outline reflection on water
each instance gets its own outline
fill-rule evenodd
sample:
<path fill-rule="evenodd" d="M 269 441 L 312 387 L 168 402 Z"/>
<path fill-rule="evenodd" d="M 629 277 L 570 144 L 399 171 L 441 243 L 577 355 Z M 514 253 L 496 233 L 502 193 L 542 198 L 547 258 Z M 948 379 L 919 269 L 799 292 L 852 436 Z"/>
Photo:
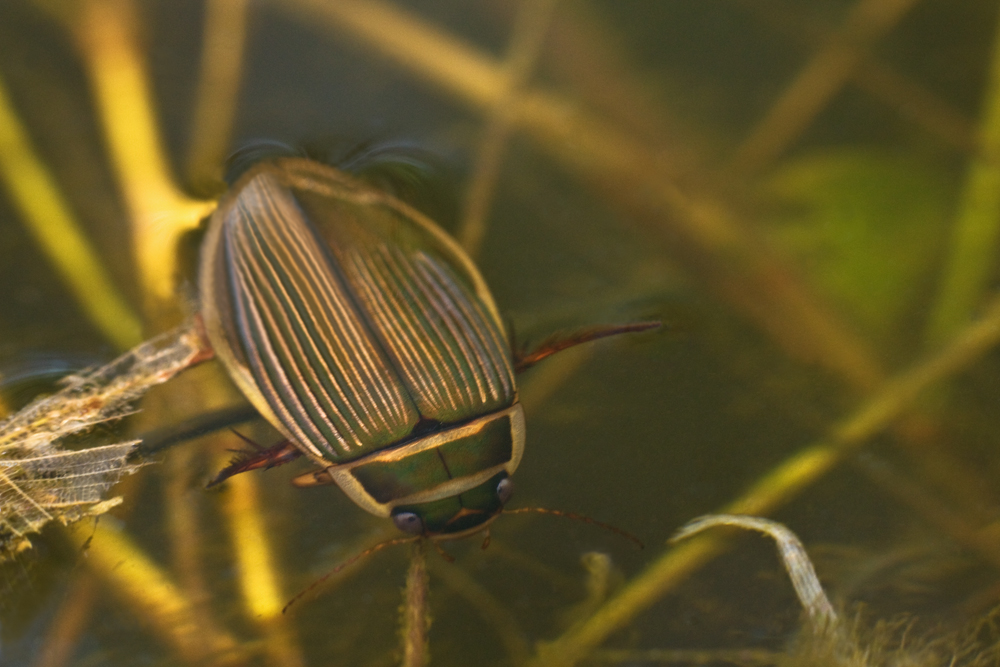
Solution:
<path fill-rule="evenodd" d="M 986 0 L 697 2 L 341 1 L 93 0 L 77 3 L 17 0 L 0 4 L 0 76 L 10 108 L 0 115 L 0 278 L 5 297 L 0 326 L 0 372 L 8 381 L 33 358 L 109 360 L 138 337 L 128 319 L 141 317 L 151 335 L 194 310 L 192 274 L 204 197 L 220 192 L 224 158 L 239 147 L 269 141 L 341 158 L 384 145 L 417 145 L 436 159 L 404 192 L 470 247 L 519 341 L 540 341 L 557 328 L 660 318 L 665 330 L 563 353 L 521 376 L 528 438 L 512 504 L 580 512 L 640 536 L 646 550 L 585 523 L 532 514 L 499 518 L 486 551 L 478 538 L 445 544 L 453 565 L 429 550 L 431 664 L 570 664 L 584 660 L 644 664 L 651 650 L 695 650 L 683 660 L 774 660 L 774 654 L 722 654 L 733 649 L 810 654 L 794 638 L 801 614 L 768 542 L 744 536 L 714 557 L 664 545 L 679 525 L 725 506 L 773 516 L 801 536 L 835 605 L 865 604 L 856 635 L 890 659 L 903 633 L 925 647 L 920 664 L 947 664 L 961 633 L 985 619 L 998 598 L 996 410 L 996 272 L 998 77 L 993 60 L 997 4 Z M 98 523 L 42 532 L 30 563 L 6 567 L 0 606 L 0 661 L 4 664 L 395 664 L 400 661 L 399 614 L 409 548 L 384 549 L 337 574 L 283 615 L 282 604 L 337 564 L 394 533 L 332 488 L 296 489 L 289 483 L 305 463 L 239 476 L 216 491 L 202 488 L 242 442 L 225 430 L 173 448 L 114 489 L 126 501 Z M 212 362 L 150 392 L 141 411 L 99 440 L 158 429 L 241 400 Z M 260 444 L 280 437 L 260 421 L 236 429 Z M 3 387 L 7 409 L 27 398 Z M 984 623 L 975 637 L 984 647 L 993 640 Z M 77 232 L 49 233 L 59 219 Z M 78 232 L 90 253 L 69 241 Z"/>

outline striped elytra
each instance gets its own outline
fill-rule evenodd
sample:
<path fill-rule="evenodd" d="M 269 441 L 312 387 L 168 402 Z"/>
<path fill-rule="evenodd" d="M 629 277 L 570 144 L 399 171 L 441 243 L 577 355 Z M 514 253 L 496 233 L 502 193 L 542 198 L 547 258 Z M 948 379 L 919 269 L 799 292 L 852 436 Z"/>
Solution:
<path fill-rule="evenodd" d="M 524 444 L 523 412 L 517 398 L 510 347 L 495 304 L 478 270 L 455 242 L 427 218 L 396 199 L 333 168 L 304 159 L 288 158 L 260 163 L 242 176 L 220 203 L 209 224 L 200 269 L 200 311 L 209 340 L 233 380 L 260 413 L 320 468 L 307 476 L 314 483 L 336 483 L 361 507 L 380 516 L 391 516 L 403 530 L 433 536 L 452 536 L 480 528 L 500 511 L 510 492 L 509 478 L 520 461 Z"/>

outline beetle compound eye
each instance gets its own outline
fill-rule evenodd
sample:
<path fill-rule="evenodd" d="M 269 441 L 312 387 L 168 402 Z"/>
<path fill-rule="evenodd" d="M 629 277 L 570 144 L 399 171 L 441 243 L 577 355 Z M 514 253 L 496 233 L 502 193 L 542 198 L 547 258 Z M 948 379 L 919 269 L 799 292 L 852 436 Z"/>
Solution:
<path fill-rule="evenodd" d="M 504 478 L 498 482 L 496 491 L 501 504 L 506 504 L 512 495 L 513 491 L 513 482 L 508 478 Z"/>
<path fill-rule="evenodd" d="M 392 516 L 392 518 L 397 528 L 402 531 L 410 534 L 419 535 L 423 533 L 423 523 L 420 517 L 416 514 L 412 512 L 401 512 Z"/>

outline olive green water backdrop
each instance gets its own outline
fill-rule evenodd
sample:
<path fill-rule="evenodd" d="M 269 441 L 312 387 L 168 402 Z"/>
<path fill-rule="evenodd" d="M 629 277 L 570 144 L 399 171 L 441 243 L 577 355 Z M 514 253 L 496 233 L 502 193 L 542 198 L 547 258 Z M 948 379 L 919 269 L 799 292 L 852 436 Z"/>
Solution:
<path fill-rule="evenodd" d="M 195 0 L 111 2 L 113 13 L 130 8 L 173 181 L 193 196 L 217 195 L 223 157 L 249 145 L 266 155 L 280 145 L 349 166 L 361 154 L 391 162 L 385 181 L 469 247 L 519 343 L 537 343 L 556 330 L 658 318 L 661 330 L 607 340 L 558 355 L 519 376 L 528 438 L 509 508 L 539 506 L 584 514 L 639 536 L 646 549 L 587 523 L 531 513 L 498 518 L 487 550 L 478 537 L 443 544 L 454 564 L 429 550 L 432 665 L 550 664 L 535 644 L 559 639 L 572 660 L 645 664 L 651 649 L 785 649 L 799 626 L 799 607 L 769 543 L 755 537 L 735 539 L 730 549 L 611 624 L 586 625 L 593 612 L 648 572 L 679 525 L 738 499 L 761 478 L 866 405 L 888 381 L 936 354 L 982 315 L 997 286 L 1000 114 L 991 112 L 1000 84 L 998 3 L 991 0 L 716 0 L 657 0 L 533 2 L 448 0 L 324 3 L 301 0 L 246 2 L 242 47 L 224 41 L 221 53 L 239 53 L 238 86 L 222 155 L 206 166 L 193 158 L 206 47 L 206 4 Z M 849 610 L 864 602 L 869 620 L 915 615 L 921 633 L 943 633 L 983 618 L 1000 602 L 1000 491 L 1000 355 L 988 349 L 942 379 L 804 488 L 763 505 L 803 539 L 831 596 Z M 399 664 L 399 609 L 410 551 L 403 546 L 373 554 L 341 581 L 263 624 L 248 604 L 231 489 L 203 489 L 240 441 L 227 432 L 172 447 L 122 486 L 125 501 L 100 522 L 121 529 L 249 664 Z M 74 10 L 55 0 L 6 0 L 0 4 L 0 79 L 35 154 L 51 175 L 114 288 L 154 334 L 162 321 L 194 311 L 195 233 L 162 245 L 160 256 L 181 257 L 173 296 L 152 306 L 134 243 L 134 212 L 117 173 L 82 36 L 66 23 Z M 81 594 L 91 570 L 80 543 L 52 529 L 1 575 L 0 665 L 205 665 L 216 658 L 192 658 L 103 577 Z M 119 351 L 33 233 L 7 179 L 0 188 L 0 376 L 5 409 L 16 409 L 64 373 L 112 359 Z M 271 571 L 282 602 L 366 546 L 393 535 L 333 487 L 294 489 L 290 478 L 309 469 L 302 460 L 256 476 L 254 516 L 270 538 Z M 200 412 L 167 384 L 155 390 L 155 409 L 94 433 L 94 443 L 181 422 Z M 232 390 L 208 364 L 184 384 L 212 383 L 205 406 L 233 403 Z M 281 436 L 260 421 L 238 425 L 240 433 L 269 446 Z M 470 231 L 469 200 L 485 187 L 479 231 Z M 65 662 L 47 662 L 55 645 L 65 646 Z M 579 628 L 598 628 L 574 645 Z"/>

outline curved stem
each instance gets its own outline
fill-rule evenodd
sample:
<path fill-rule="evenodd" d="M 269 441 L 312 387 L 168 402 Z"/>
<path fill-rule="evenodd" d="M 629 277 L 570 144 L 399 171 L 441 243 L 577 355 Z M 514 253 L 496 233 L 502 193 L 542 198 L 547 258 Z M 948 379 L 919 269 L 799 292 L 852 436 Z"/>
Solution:
<path fill-rule="evenodd" d="M 970 326 L 940 353 L 887 382 L 860 409 L 832 428 L 826 438 L 805 447 L 758 480 L 746 493 L 719 510 L 720 514 L 766 515 L 789 501 L 840 463 L 845 457 L 888 426 L 912 404 L 925 389 L 967 367 L 1000 342 L 1000 298 L 996 298 L 990 305 L 982 319 Z M 718 536 L 703 535 L 668 550 L 584 623 L 556 640 L 541 647 L 530 667 L 567 667 L 580 661 L 615 631 L 621 628 L 714 557 L 724 551 L 727 542 Z"/>

